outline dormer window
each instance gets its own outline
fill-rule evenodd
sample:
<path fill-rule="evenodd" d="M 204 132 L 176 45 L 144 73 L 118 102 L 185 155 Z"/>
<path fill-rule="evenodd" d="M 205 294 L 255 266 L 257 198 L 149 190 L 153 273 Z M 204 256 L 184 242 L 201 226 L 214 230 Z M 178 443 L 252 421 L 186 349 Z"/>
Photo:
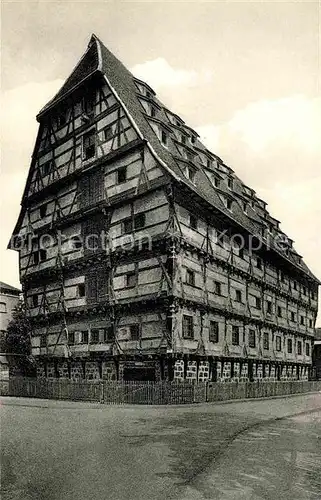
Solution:
<path fill-rule="evenodd" d="M 167 133 L 163 130 L 161 130 L 161 143 L 165 146 L 169 145 L 168 144 L 168 137 Z"/>
<path fill-rule="evenodd" d="M 208 160 L 207 158 L 206 163 L 207 168 L 211 168 L 212 164 L 212 162 L 209 158 Z"/>
<path fill-rule="evenodd" d="M 195 180 L 195 174 L 196 174 L 195 170 L 191 167 L 187 166 L 185 169 L 185 175 L 193 184 Z"/>
<path fill-rule="evenodd" d="M 218 188 L 219 186 L 220 188 L 220 179 L 218 177 L 214 177 L 214 186 Z"/>
<path fill-rule="evenodd" d="M 151 106 L 150 109 L 150 113 L 151 117 L 155 117 L 156 115 L 156 110 L 154 106 Z"/>
<path fill-rule="evenodd" d="M 226 198 L 226 208 L 231 211 L 232 209 L 232 200 L 228 198 L 227 200 Z"/>
<path fill-rule="evenodd" d="M 191 143 L 194 144 L 196 143 L 196 136 L 194 135 L 193 134 L 190 138 Z"/>
<path fill-rule="evenodd" d="M 232 190 L 233 188 L 233 180 L 232 178 L 228 178 L 228 188 Z"/>

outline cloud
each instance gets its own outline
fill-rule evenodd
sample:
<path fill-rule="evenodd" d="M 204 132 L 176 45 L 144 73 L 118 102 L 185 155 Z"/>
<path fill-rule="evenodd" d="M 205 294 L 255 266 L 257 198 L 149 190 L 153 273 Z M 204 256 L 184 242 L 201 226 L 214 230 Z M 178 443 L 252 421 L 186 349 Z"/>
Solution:
<path fill-rule="evenodd" d="M 135 65 L 131 70 L 134 75 L 141 80 L 145 81 L 155 89 L 166 86 L 185 86 L 189 87 L 198 85 L 202 83 L 207 83 L 211 81 L 213 76 L 213 72 L 205 70 L 200 73 L 198 73 L 192 69 L 191 71 L 182 69 L 174 68 L 163 58 L 159 58 Z"/>

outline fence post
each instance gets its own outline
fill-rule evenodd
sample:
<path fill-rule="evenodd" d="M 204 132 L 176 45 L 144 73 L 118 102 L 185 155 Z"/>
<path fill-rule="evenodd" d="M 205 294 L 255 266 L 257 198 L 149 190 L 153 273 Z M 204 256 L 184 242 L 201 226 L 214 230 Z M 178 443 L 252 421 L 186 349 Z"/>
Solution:
<path fill-rule="evenodd" d="M 103 404 L 104 402 L 104 384 L 103 380 L 100 384 L 100 404 Z"/>

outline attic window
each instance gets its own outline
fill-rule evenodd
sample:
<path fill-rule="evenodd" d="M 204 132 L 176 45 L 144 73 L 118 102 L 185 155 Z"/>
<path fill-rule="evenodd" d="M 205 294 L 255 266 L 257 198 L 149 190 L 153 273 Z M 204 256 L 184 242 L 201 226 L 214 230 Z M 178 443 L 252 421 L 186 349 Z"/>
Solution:
<path fill-rule="evenodd" d="M 195 144 L 196 140 L 196 136 L 194 135 L 193 134 L 190 138 L 191 143 L 194 144 Z"/>
<path fill-rule="evenodd" d="M 187 166 L 185 169 L 185 175 L 193 184 L 195 181 L 195 174 L 196 174 L 195 170 L 191 167 Z"/>
<path fill-rule="evenodd" d="M 58 115 L 57 120 L 58 127 L 61 127 L 65 125 L 66 123 L 66 113 L 64 112 L 62 112 Z"/>
<path fill-rule="evenodd" d="M 220 185 L 220 179 L 218 177 L 214 177 L 214 186 L 218 188 Z"/>
<path fill-rule="evenodd" d="M 232 200 L 230 199 L 226 199 L 226 207 L 228 210 L 232 210 Z"/>
<path fill-rule="evenodd" d="M 247 212 L 247 202 L 244 202 L 243 205 L 243 210 L 246 215 Z"/>
<path fill-rule="evenodd" d="M 167 133 L 163 130 L 161 130 L 161 141 L 164 146 L 167 146 L 168 142 L 168 138 Z"/>
<path fill-rule="evenodd" d="M 206 163 L 207 168 L 211 168 L 212 164 L 212 162 L 209 158 L 208 160 L 207 158 Z"/>
<path fill-rule="evenodd" d="M 232 178 L 228 178 L 228 188 L 232 190 L 233 188 L 233 180 Z"/>

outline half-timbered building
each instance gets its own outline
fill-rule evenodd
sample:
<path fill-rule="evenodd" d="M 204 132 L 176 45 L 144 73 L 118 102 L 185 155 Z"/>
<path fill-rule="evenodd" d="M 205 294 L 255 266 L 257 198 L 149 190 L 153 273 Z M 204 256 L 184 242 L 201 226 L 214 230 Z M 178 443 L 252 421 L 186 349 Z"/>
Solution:
<path fill-rule="evenodd" d="M 38 376 L 99 379 L 192 380 L 304 379 L 308 377 L 311 364 L 311 348 L 317 311 L 318 281 L 295 250 L 291 239 L 283 233 L 277 220 L 269 214 L 266 203 L 238 178 L 233 169 L 200 142 L 198 134 L 177 115 L 162 104 L 150 86 L 134 77 L 94 34 L 86 51 L 58 93 L 38 114 L 39 129 L 21 205 L 21 210 L 9 247 L 19 251 L 20 276 L 28 312 L 32 322 L 32 351 L 37 360 Z"/>

